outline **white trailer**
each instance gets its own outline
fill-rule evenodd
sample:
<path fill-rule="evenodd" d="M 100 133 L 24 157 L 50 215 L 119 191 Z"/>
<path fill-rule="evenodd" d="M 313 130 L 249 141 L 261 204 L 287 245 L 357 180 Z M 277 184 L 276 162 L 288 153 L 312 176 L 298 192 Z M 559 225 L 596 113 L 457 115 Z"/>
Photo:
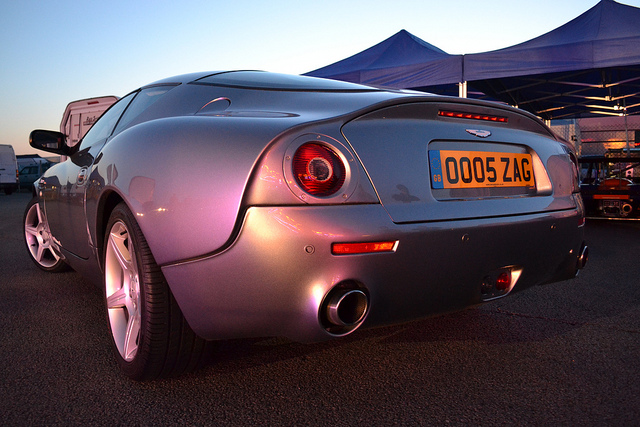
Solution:
<path fill-rule="evenodd" d="M 120 98 L 113 96 L 105 96 L 74 101 L 68 104 L 65 110 L 60 126 L 60 131 L 66 135 L 66 141 L 69 146 L 75 146 L 102 114 L 106 110 Z"/>

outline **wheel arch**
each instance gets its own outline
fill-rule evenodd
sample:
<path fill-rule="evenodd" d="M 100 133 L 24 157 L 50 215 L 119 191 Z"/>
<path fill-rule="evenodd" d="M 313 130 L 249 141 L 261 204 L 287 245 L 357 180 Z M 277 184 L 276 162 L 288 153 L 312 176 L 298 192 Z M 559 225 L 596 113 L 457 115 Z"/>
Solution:
<path fill-rule="evenodd" d="M 98 204 L 96 219 L 96 250 L 98 255 L 98 259 L 101 269 L 104 269 L 104 247 L 106 230 L 111 214 L 117 205 L 122 202 L 126 203 L 124 199 L 120 194 L 113 190 L 109 190 L 104 192 L 99 201 Z"/>

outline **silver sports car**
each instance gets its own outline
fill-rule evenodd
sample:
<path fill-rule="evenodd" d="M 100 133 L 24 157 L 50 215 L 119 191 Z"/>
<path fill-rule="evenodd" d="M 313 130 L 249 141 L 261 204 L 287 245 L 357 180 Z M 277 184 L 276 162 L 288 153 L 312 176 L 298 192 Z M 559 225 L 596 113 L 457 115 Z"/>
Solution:
<path fill-rule="evenodd" d="M 178 374 L 199 365 L 215 340 L 248 337 L 282 336 L 307 343 L 346 335 L 362 327 L 399 322 L 482 303 L 528 287 L 573 278 L 586 262 L 588 252 L 583 240 L 584 212 L 577 180 L 577 159 L 541 121 L 523 111 L 492 103 L 380 89 L 329 80 L 249 71 L 200 73 L 169 78 L 135 90 L 111 106 L 76 146 L 70 148 L 60 132 L 36 130 L 29 136 L 32 147 L 69 157 L 34 184 L 34 197 L 24 213 L 24 234 L 31 259 L 43 270 L 56 271 L 69 266 L 103 287 L 105 307 L 116 356 L 123 371 L 136 380 Z"/>

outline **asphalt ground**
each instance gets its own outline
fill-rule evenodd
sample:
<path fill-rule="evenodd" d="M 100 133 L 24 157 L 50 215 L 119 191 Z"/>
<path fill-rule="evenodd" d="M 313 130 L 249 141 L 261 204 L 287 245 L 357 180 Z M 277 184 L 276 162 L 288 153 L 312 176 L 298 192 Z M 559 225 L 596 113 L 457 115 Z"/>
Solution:
<path fill-rule="evenodd" d="M 212 361 L 200 371 L 177 378 L 143 383 L 133 382 L 119 373 L 107 334 L 101 291 L 75 273 L 47 274 L 37 269 L 29 259 L 22 239 L 22 214 L 30 196 L 24 193 L 0 197 L 0 424 L 5 425 L 399 425 L 589 425 L 640 426 L 640 222 L 587 221 L 586 234 L 590 249 L 590 262 L 575 280 L 538 287 L 468 310 L 391 327 L 360 331 L 345 338 L 310 346 L 275 338 L 223 342 Z"/>

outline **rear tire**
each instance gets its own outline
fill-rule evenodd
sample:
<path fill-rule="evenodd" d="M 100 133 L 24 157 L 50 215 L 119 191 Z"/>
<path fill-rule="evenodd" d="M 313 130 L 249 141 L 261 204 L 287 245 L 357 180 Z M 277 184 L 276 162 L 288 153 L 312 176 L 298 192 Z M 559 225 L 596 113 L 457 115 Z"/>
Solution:
<path fill-rule="evenodd" d="M 177 375 L 199 368 L 209 359 L 213 344 L 202 339 L 193 332 L 181 312 L 159 267 L 156 263 L 145 239 L 132 213 L 124 203 L 120 203 L 112 212 L 106 230 L 104 253 L 105 257 L 104 285 L 107 316 L 117 359 L 121 369 L 126 375 L 135 380 L 145 380 Z"/>

